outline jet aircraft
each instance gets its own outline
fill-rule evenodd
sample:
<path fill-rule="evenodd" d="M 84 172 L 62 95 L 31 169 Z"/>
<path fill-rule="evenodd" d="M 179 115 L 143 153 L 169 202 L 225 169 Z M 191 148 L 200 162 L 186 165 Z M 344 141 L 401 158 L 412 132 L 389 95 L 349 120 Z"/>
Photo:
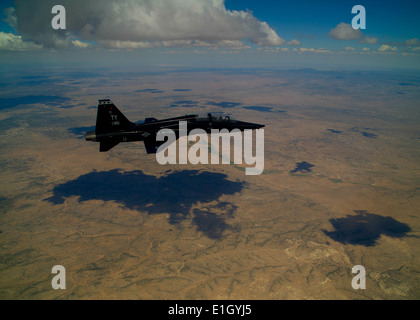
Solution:
<path fill-rule="evenodd" d="M 228 116 L 213 115 L 210 113 L 205 117 L 200 117 L 197 115 L 187 115 L 171 118 L 159 120 L 152 118 L 146 118 L 143 123 L 134 123 L 128 120 L 110 99 L 100 99 L 98 105 L 95 131 L 91 131 L 87 132 L 85 137 L 86 141 L 100 142 L 99 152 L 104 152 L 108 151 L 121 142 L 144 141 L 145 147 L 148 154 L 155 153 L 159 147 L 165 141 L 157 141 L 156 136 L 159 130 L 164 129 L 172 129 L 175 133 L 178 140 L 179 136 L 179 121 L 187 121 L 188 134 L 191 130 L 199 128 L 204 130 L 208 133 L 211 133 L 211 129 L 226 129 L 230 131 L 234 129 L 238 129 L 242 131 L 246 129 L 258 129 L 264 127 L 264 125 L 253 123 L 240 121 L 232 119 Z"/>

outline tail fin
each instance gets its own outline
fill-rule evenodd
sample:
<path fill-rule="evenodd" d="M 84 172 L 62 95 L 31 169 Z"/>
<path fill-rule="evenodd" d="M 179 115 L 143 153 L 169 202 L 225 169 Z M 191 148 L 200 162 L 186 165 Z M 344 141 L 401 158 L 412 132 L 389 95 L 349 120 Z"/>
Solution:
<path fill-rule="evenodd" d="M 104 99 L 99 101 L 97 114 L 96 129 L 96 134 L 110 133 L 119 131 L 128 130 L 135 125 L 127 119 L 113 103 L 110 99 Z"/>

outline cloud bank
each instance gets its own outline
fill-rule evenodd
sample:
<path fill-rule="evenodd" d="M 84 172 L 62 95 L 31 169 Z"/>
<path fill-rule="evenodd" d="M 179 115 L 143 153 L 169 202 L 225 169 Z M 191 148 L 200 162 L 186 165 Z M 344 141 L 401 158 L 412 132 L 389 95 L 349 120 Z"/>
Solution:
<path fill-rule="evenodd" d="M 42 46 L 34 43 L 30 41 L 23 41 L 21 36 L 17 36 L 9 33 L 0 32 L 0 50 L 3 51 L 33 51 L 37 50 L 42 49 Z"/>
<path fill-rule="evenodd" d="M 15 0 L 15 10 L 9 9 L 7 18 L 25 41 L 31 41 L 42 46 L 55 48 L 62 47 L 70 47 L 88 42 L 108 47 L 125 48 L 141 48 L 155 46 L 164 46 L 169 43 L 184 43 L 189 42 L 211 45 L 236 42 L 246 40 L 261 46 L 277 46 L 286 43 L 268 24 L 255 18 L 251 12 L 245 11 L 226 10 L 223 0 L 103 0 L 99 1 L 91 0 L 63 0 L 59 2 L 66 8 L 66 30 L 52 30 L 51 21 L 54 16 L 51 12 L 51 8 L 57 4 L 56 0 L 29 1 L 21 0 Z"/>

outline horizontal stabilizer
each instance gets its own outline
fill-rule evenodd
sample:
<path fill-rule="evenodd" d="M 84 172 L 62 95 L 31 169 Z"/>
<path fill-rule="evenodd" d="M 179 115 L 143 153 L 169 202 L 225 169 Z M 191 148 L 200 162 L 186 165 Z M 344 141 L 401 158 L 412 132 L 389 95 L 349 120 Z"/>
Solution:
<path fill-rule="evenodd" d="M 118 144 L 119 142 L 120 141 L 110 140 L 100 141 L 100 152 L 104 152 L 108 151 Z"/>

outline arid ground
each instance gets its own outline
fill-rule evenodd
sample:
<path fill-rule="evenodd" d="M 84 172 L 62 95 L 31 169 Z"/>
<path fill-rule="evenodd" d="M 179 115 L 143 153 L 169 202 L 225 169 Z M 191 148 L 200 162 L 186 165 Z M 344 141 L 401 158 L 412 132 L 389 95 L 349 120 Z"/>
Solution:
<path fill-rule="evenodd" d="M 398 72 L 319 71 L 311 69 L 225 69 L 187 69 L 163 68 L 155 71 L 135 70 L 131 71 L 58 69 L 24 70 L 3 74 L 0 83 L 0 173 L 0 299 L 420 299 L 419 185 L 420 141 L 420 75 Z M 139 121 L 147 117 L 164 118 L 188 114 L 223 112 L 239 120 L 265 124 L 265 168 L 262 175 L 246 176 L 242 165 L 159 165 L 154 155 L 147 155 L 142 142 L 122 143 L 106 153 L 100 153 L 98 144 L 85 141 L 84 134 L 95 127 L 97 99 L 110 98 L 131 121 Z M 53 265 L 63 265 L 66 271 L 66 290 L 54 290 L 51 285 Z M 360 264 L 366 269 L 366 289 L 352 289 L 352 268 Z"/>

